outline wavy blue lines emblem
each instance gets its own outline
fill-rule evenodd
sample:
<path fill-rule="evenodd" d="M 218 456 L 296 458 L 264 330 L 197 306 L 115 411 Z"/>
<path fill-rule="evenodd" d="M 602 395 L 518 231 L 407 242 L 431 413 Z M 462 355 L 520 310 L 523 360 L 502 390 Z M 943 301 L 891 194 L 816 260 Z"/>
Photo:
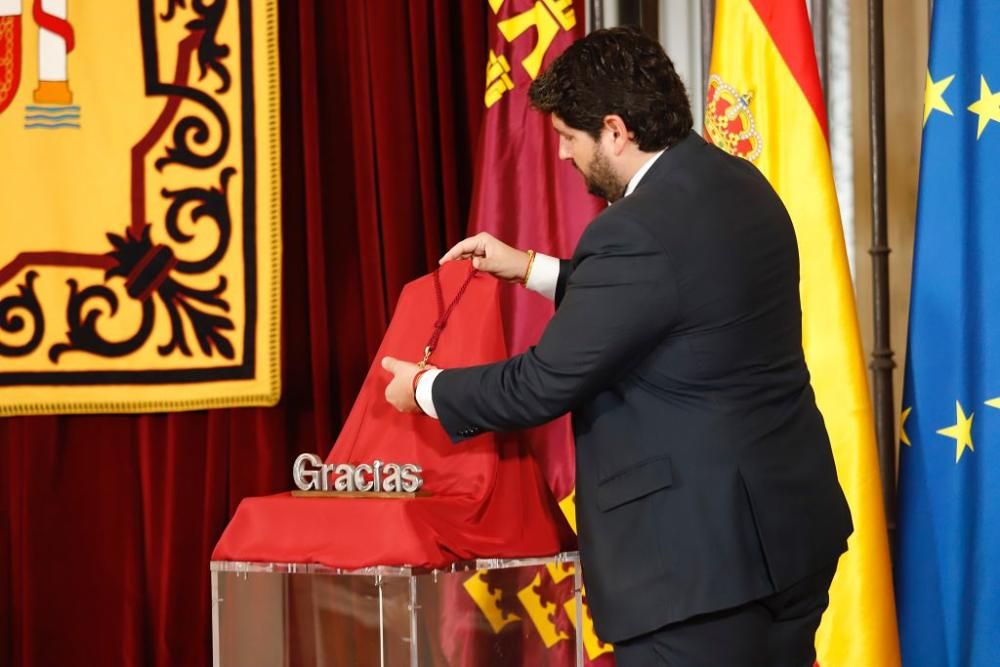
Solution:
<path fill-rule="evenodd" d="M 77 105 L 26 105 L 25 129 L 80 129 L 80 115 L 81 107 Z"/>

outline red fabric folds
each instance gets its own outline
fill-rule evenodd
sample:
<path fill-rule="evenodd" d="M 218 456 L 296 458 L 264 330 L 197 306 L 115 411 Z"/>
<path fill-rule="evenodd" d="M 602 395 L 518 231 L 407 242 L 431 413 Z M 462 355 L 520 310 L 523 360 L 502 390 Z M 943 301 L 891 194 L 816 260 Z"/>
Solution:
<path fill-rule="evenodd" d="M 288 494 L 244 500 L 217 545 L 212 559 L 221 560 L 319 563 L 333 567 L 354 568 L 376 565 L 405 565 L 441 567 L 458 560 L 480 557 L 517 557 L 555 554 L 568 530 L 527 447 L 514 438 L 488 433 L 457 446 L 452 444 L 439 423 L 423 415 L 399 414 L 383 399 L 389 376 L 378 364 L 385 355 L 419 360 L 439 315 L 433 277 L 427 275 L 405 286 L 389 328 L 341 433 L 326 463 L 371 464 L 375 461 L 418 464 L 423 470 L 425 496 L 409 499 L 352 498 L 299 498 Z M 499 283 L 492 277 L 476 273 L 453 311 L 430 362 L 441 367 L 486 363 L 507 357 L 499 306 Z M 451 302 L 468 276 L 468 261 L 449 263 L 439 270 L 446 305 Z"/>

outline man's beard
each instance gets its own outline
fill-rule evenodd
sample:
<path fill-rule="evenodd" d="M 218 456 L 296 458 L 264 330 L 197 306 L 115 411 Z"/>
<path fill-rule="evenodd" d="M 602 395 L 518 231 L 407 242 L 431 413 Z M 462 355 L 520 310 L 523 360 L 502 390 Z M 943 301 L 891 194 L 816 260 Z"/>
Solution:
<path fill-rule="evenodd" d="M 605 199 L 610 202 L 615 202 L 623 197 L 626 185 L 622 184 L 613 170 L 606 156 L 599 146 L 595 146 L 594 154 L 585 172 L 577 167 L 584 179 L 589 193 Z"/>

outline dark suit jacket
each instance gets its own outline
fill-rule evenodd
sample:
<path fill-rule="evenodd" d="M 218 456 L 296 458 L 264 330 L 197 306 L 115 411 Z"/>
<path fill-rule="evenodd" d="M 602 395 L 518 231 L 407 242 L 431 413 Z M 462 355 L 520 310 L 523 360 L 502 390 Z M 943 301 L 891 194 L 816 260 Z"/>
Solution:
<path fill-rule="evenodd" d="M 556 296 L 557 310 L 536 347 L 502 363 L 443 371 L 433 383 L 433 402 L 445 429 L 456 443 L 486 430 L 512 430 L 537 425 L 571 410 L 576 443 L 577 521 L 585 584 L 598 635 L 605 641 L 617 642 L 701 613 L 727 608 L 771 594 L 836 561 L 852 529 L 849 510 L 838 481 L 827 432 L 815 402 L 802 349 L 798 252 L 792 223 L 780 199 L 754 165 L 725 153 L 693 134 L 662 154 L 631 195 L 606 208 L 585 230 L 571 261 L 563 262 Z"/>

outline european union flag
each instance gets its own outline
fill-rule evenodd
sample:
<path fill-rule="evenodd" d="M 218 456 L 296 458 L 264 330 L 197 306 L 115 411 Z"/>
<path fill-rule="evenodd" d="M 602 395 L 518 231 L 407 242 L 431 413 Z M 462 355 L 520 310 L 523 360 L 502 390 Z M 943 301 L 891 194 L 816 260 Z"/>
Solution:
<path fill-rule="evenodd" d="M 898 543 L 896 574 L 897 604 L 904 667 L 997 667 L 1000 663 L 1000 0 L 935 0 L 925 98 L 916 235 L 901 429 Z"/>

